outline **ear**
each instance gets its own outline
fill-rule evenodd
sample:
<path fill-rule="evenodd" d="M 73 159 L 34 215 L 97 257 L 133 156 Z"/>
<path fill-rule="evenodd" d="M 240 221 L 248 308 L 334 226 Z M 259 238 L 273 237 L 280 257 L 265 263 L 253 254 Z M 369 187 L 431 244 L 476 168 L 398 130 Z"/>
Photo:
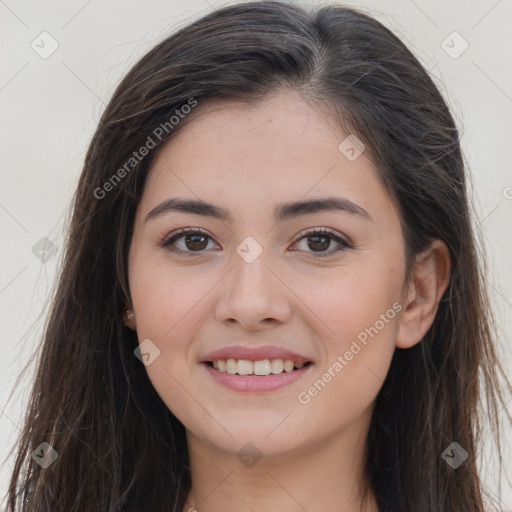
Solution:
<path fill-rule="evenodd" d="M 125 303 L 123 307 L 123 321 L 126 326 L 133 330 L 136 330 L 136 325 L 135 316 L 133 310 L 129 304 Z"/>
<path fill-rule="evenodd" d="M 398 330 L 395 344 L 399 348 L 409 348 L 420 342 L 431 326 L 436 315 L 439 303 L 448 285 L 450 277 L 450 253 L 444 242 L 435 239 L 426 250 L 416 256 L 412 275 L 410 281 L 406 284 L 402 298 L 403 309 L 398 321 Z"/>

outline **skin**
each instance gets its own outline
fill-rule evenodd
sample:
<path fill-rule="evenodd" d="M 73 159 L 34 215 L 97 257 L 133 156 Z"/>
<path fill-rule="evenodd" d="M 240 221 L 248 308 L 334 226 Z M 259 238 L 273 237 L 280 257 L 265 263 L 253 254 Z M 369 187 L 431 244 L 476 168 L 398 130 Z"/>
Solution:
<path fill-rule="evenodd" d="M 202 105 L 161 151 L 152 166 L 136 215 L 129 255 L 129 281 L 135 318 L 126 324 L 137 331 L 139 342 L 149 338 L 160 350 L 160 354 L 146 369 L 150 380 L 166 405 L 186 427 L 193 483 L 184 512 L 194 508 L 200 512 L 227 511 L 377 511 L 372 490 L 364 501 L 364 448 L 374 402 L 386 375 L 395 349 L 416 345 L 431 325 L 449 278 L 449 255 L 444 243 L 437 241 L 417 258 L 418 265 L 410 282 L 405 283 L 404 241 L 397 211 L 365 152 L 351 162 L 337 147 L 349 135 L 295 92 L 281 91 L 251 106 L 226 101 Z M 204 355 L 215 349 L 240 343 L 250 346 L 274 344 L 305 355 L 315 362 L 310 374 L 281 389 L 264 393 L 242 393 L 219 386 L 199 363 Z M 319 212 L 277 222 L 272 214 L 275 203 L 326 197 L 343 197 L 364 208 L 372 219 L 340 211 Z M 402 307 L 357 354 L 306 404 L 298 402 L 298 393 L 307 391 L 367 327 L 373 326 L 396 303 Z M 144 223 L 147 214 L 168 197 L 200 199 L 228 209 L 233 222 L 183 212 L 168 212 Z M 211 237 L 186 244 L 184 236 L 173 244 L 192 256 L 175 254 L 157 242 L 181 227 L 201 227 Z M 328 227 L 354 246 L 334 252 L 339 245 L 334 239 L 299 238 L 300 231 Z M 254 262 L 248 264 L 235 250 L 247 236 L 253 237 L 264 250 Z M 250 441 L 262 456 L 251 468 L 243 464 L 236 455 Z"/>

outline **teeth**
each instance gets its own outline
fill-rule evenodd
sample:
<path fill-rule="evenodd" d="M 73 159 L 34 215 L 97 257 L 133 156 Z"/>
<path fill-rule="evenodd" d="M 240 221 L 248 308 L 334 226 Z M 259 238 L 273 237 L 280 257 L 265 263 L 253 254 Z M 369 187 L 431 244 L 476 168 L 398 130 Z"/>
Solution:
<path fill-rule="evenodd" d="M 253 373 L 254 367 L 253 362 L 248 360 L 238 360 L 237 371 L 239 375 L 248 375 Z"/>
<path fill-rule="evenodd" d="M 294 365 L 293 361 L 289 360 L 285 360 L 284 363 L 284 369 L 286 372 L 290 372 L 293 371 Z"/>
<path fill-rule="evenodd" d="M 284 361 L 281 359 L 273 359 L 270 364 L 272 374 L 275 374 L 282 373 L 284 368 Z"/>
<path fill-rule="evenodd" d="M 271 369 L 270 362 L 267 358 L 266 360 L 259 361 L 255 361 L 253 364 L 253 369 L 254 369 L 253 373 L 256 375 L 261 375 L 265 376 L 271 374 Z"/>
<path fill-rule="evenodd" d="M 304 366 L 304 362 L 295 362 L 291 360 L 275 359 L 266 359 L 257 361 L 228 359 L 226 360 L 221 360 L 213 361 L 213 367 L 217 370 L 231 374 L 267 376 L 267 375 L 293 371 L 294 369 L 299 369 Z"/>
<path fill-rule="evenodd" d="M 226 372 L 232 374 L 238 373 L 237 372 L 238 368 L 237 361 L 234 359 L 228 359 L 226 362 Z"/>

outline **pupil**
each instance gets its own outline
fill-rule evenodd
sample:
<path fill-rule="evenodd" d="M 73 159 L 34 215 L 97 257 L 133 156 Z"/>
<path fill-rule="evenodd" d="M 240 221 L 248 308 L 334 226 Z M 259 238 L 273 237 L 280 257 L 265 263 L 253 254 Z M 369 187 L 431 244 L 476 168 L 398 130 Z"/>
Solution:
<path fill-rule="evenodd" d="M 321 239 L 325 240 L 324 241 L 323 245 L 320 241 L 321 248 L 320 246 L 320 250 L 324 250 L 328 248 L 330 244 L 330 240 L 328 236 L 322 235 L 318 236 L 314 236 L 309 238 L 315 240 Z M 308 246 L 312 249 L 315 250 L 311 243 L 308 242 Z M 313 244 L 317 243 L 318 242 L 313 242 Z"/>
<path fill-rule="evenodd" d="M 206 237 L 202 235 L 187 235 L 186 238 L 186 243 L 188 248 L 192 250 L 193 249 L 200 249 L 198 250 L 204 249 L 207 244 L 204 244 L 204 239 L 205 241 Z M 201 243 L 196 241 L 198 239 L 203 239 L 203 246 L 197 247 L 198 244 L 201 245 Z M 193 240 L 192 242 L 193 246 L 194 244 L 197 246 L 193 247 L 189 246 L 189 245 L 192 239 Z"/>

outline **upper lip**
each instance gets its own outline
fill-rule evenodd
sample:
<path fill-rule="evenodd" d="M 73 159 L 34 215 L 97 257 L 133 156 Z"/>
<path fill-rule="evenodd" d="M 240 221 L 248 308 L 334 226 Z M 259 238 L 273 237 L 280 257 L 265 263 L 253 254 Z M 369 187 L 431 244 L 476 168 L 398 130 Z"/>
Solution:
<path fill-rule="evenodd" d="M 226 359 L 241 359 L 253 361 L 257 361 L 267 359 L 277 359 L 290 360 L 303 363 L 310 362 L 312 359 L 281 347 L 270 345 L 255 347 L 249 347 L 241 345 L 234 345 L 218 349 L 207 354 L 202 358 L 201 362 L 216 361 Z"/>

